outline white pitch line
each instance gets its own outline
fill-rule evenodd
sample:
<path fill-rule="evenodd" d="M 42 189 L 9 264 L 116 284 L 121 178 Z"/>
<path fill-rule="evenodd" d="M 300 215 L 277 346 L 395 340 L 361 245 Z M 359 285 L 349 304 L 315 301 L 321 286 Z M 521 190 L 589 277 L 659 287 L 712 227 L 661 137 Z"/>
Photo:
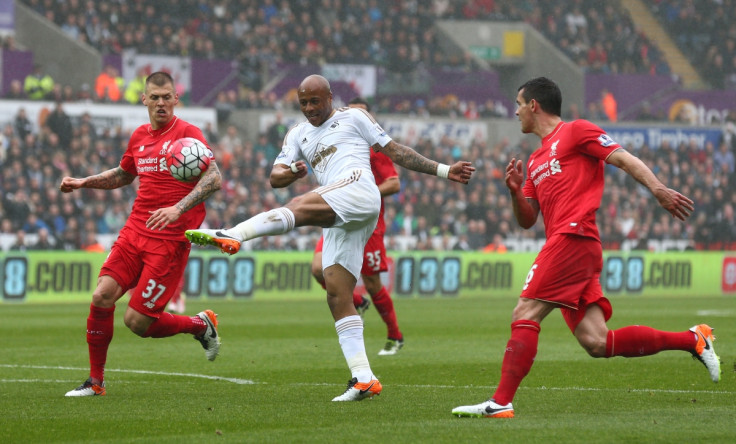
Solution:
<path fill-rule="evenodd" d="M 158 375 L 169 376 L 176 376 L 189 377 L 213 380 L 219 380 L 241 385 L 249 385 L 256 384 L 255 381 L 237 378 L 232 378 L 210 375 L 187 373 L 154 371 L 127 369 L 107 369 L 106 367 L 105 372 L 114 372 Z M 21 365 L 0 364 L 0 367 L 13 368 L 47 369 L 56 370 L 64 370 L 85 371 L 89 368 L 84 368 L 57 366 L 22 365 Z"/>
<path fill-rule="evenodd" d="M 713 309 L 711 310 L 698 310 L 696 313 L 697 316 L 703 316 L 724 317 L 733 317 L 736 311 L 732 310 L 717 310 Z"/>
<path fill-rule="evenodd" d="M 625 391 L 637 393 L 650 393 L 683 394 L 689 393 L 704 394 L 727 394 L 732 395 L 736 392 L 724 390 L 691 390 L 632 388 L 607 388 L 585 387 L 542 387 L 520 387 L 519 390 L 552 391 L 566 391 L 615 392 Z M 189 377 L 223 381 L 242 385 L 267 384 L 269 383 L 236 378 L 231 378 L 209 375 L 188 373 L 155 371 L 128 369 L 106 369 L 106 371 L 126 373 Z M 445 385 L 409 384 L 391 384 L 392 387 L 443 389 L 465 389 L 492 390 L 497 386 L 483 385 Z M 0 364 L 0 367 L 11 368 L 18 368 L 64 370 L 85 371 L 89 368 L 55 366 Z M 65 380 L 21 379 L 0 379 L 0 383 L 11 382 L 70 382 Z M 335 386 L 335 383 L 289 383 L 284 385 L 311 387 L 318 386 Z"/>
<path fill-rule="evenodd" d="M 621 392 L 619 391 L 654 393 L 667 393 L 671 394 L 686 393 L 715 394 L 732 394 L 736 393 L 731 391 L 707 390 L 682 390 L 660 389 L 641 389 L 607 388 L 583 387 L 550 387 L 542 386 L 540 387 L 520 387 L 519 390 L 552 391 L 565 391 L 569 390 L 576 391 L 605 392 Z M 424 388 L 437 389 L 480 389 L 491 390 L 496 388 L 496 386 L 475 385 L 456 386 L 452 385 L 400 384 L 391 384 L 390 387 Z M 336 384 L 324 383 L 292 383 L 287 385 L 300 386 L 333 386 Z"/>

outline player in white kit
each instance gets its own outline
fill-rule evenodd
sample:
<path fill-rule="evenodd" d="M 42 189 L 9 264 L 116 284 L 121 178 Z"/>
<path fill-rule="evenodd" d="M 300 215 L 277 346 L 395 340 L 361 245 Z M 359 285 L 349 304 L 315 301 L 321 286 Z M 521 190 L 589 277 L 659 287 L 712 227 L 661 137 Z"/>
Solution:
<path fill-rule="evenodd" d="M 363 340 L 363 323 L 354 306 L 352 294 L 361 271 L 363 249 L 376 225 L 381 199 L 370 165 L 370 147 L 387 155 L 398 165 L 416 171 L 439 176 L 459 183 L 468 183 L 475 169 L 470 162 L 460 161 L 450 166 L 426 158 L 409 147 L 397 143 L 391 139 L 369 113 L 361 109 L 347 108 L 333 109 L 329 82 L 323 76 L 311 75 L 302 80 L 297 92 L 301 110 L 307 120 L 290 129 L 270 175 L 270 183 L 275 188 L 285 187 L 306 176 L 310 168 L 320 184 L 318 188 L 293 199 L 283 207 L 261 213 L 230 229 L 209 229 L 187 230 L 186 237 L 195 244 L 215 246 L 232 255 L 239 250 L 241 243 L 257 237 L 284 234 L 299 226 L 318 226 L 324 228 L 323 269 L 327 292 L 327 300 L 334 319 L 340 345 L 352 375 L 345 392 L 332 401 L 358 401 L 381 393 L 382 387 L 370 368 Z"/>

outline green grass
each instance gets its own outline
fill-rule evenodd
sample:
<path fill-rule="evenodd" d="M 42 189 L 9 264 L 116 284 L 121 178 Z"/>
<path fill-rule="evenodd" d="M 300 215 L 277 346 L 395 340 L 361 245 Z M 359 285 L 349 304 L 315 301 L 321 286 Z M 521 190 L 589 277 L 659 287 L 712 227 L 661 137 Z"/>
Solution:
<path fill-rule="evenodd" d="M 516 300 L 495 298 L 396 300 L 396 307 L 407 346 L 397 356 L 381 357 L 375 355 L 385 342 L 385 329 L 373 307 L 366 314 L 365 339 L 372 367 L 385 387 L 381 397 L 357 403 L 332 403 L 330 399 L 343 391 L 349 376 L 326 303 L 322 301 L 189 301 L 191 314 L 208 306 L 219 312 L 223 345 L 216 362 L 207 361 L 199 344 L 186 335 L 163 339 L 140 339 L 122 325 L 123 306 L 117 309 L 115 335 L 110 349 L 106 375 L 107 397 L 65 398 L 64 393 L 80 384 L 89 374 L 84 330 L 89 304 L 0 305 L 0 351 L 0 435 L 4 443 L 53 442 L 280 442 L 384 442 L 388 443 L 487 442 L 733 442 L 736 431 L 736 380 L 735 375 L 736 301 L 732 298 L 623 298 L 615 299 L 611 329 L 637 323 L 675 332 L 704 321 L 716 327 L 716 349 L 722 357 L 723 376 L 720 383 L 712 384 L 704 367 L 682 352 L 665 352 L 641 359 L 591 359 L 576 343 L 556 311 L 543 324 L 535 365 L 514 399 L 516 418 L 508 420 L 459 419 L 449 413 L 454 406 L 482 402 L 491 395 L 500 375 L 501 359 L 509 333 L 510 314 Z"/>

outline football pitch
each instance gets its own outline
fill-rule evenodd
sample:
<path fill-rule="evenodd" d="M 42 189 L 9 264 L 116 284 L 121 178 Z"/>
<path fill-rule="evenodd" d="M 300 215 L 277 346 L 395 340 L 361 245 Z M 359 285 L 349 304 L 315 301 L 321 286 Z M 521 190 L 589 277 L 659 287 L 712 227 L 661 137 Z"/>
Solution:
<path fill-rule="evenodd" d="M 365 314 L 365 341 L 372 368 L 383 384 L 383 393 L 374 399 L 350 403 L 333 403 L 330 399 L 343 392 L 350 375 L 338 344 L 333 322 L 325 301 L 187 301 L 189 315 L 210 307 L 219 314 L 222 348 L 216 361 L 208 362 L 200 345 L 187 334 L 165 339 L 142 339 L 123 326 L 124 303 L 116 311 L 115 335 L 109 351 L 106 376 L 106 397 L 64 398 L 64 393 L 82 383 L 89 376 L 85 332 L 88 304 L 0 304 L 0 338 L 0 432 L 3 443 L 80 442 L 90 443 L 177 442 L 461 443 L 466 442 L 681 442 L 732 443 L 736 434 L 736 300 L 732 297 L 704 298 L 612 297 L 614 312 L 609 328 L 641 323 L 663 330 L 681 331 L 703 321 L 715 327 L 715 347 L 722 360 L 722 382 L 712 383 L 704 366 L 683 352 L 664 352 L 645 358 L 592 359 L 581 349 L 556 311 L 543 322 L 536 362 L 514 399 L 515 419 L 473 419 L 453 417 L 449 412 L 455 406 L 480 403 L 490 397 L 497 383 L 515 298 L 451 298 L 399 299 L 394 302 L 407 345 L 395 356 L 376 356 L 385 342 L 385 328 L 373 306 Z"/>

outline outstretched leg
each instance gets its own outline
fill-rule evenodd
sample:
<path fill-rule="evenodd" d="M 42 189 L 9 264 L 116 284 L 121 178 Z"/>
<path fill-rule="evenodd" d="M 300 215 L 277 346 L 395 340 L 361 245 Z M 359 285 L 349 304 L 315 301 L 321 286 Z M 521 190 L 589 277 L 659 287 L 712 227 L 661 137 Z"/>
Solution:
<path fill-rule="evenodd" d="M 720 378 L 720 360 L 714 351 L 712 343 L 714 339 L 711 328 L 703 323 L 681 332 L 670 332 L 658 330 L 647 326 L 637 325 L 628 326 L 613 330 L 608 329 L 605 322 L 603 310 L 597 305 L 590 305 L 574 333 L 579 342 L 591 356 L 608 358 L 616 356 L 629 357 L 639 357 L 652 355 L 661 351 L 672 350 L 679 350 L 688 352 L 703 363 L 706 367 L 712 380 L 717 383 Z"/>

